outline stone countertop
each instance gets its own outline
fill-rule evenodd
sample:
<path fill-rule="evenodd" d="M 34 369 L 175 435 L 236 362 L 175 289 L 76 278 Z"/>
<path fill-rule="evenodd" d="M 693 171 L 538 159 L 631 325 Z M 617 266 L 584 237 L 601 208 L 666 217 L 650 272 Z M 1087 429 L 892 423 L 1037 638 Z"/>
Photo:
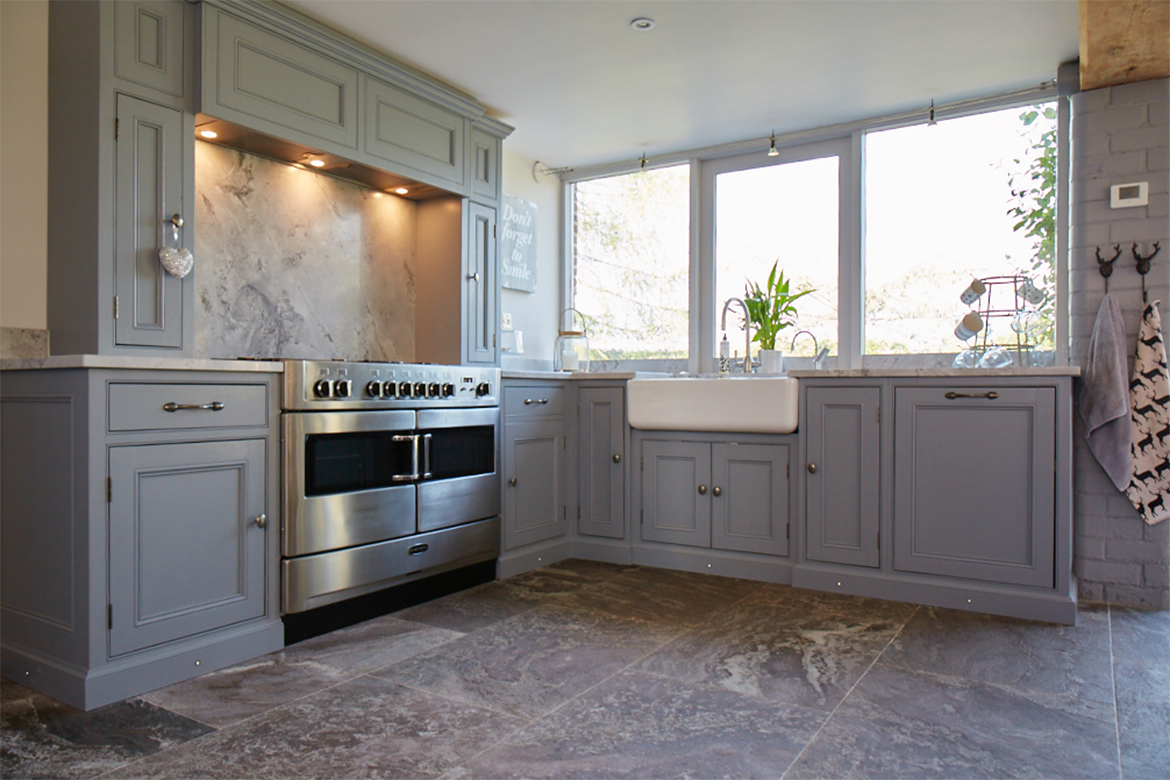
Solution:
<path fill-rule="evenodd" d="M 619 372 L 576 372 L 503 369 L 502 374 L 502 379 L 558 380 L 587 381 L 606 380 L 626 380 L 638 378 L 664 378 L 671 375 L 663 372 L 631 371 Z"/>
<path fill-rule="evenodd" d="M 283 373 L 283 363 L 276 361 L 183 358 L 110 355 L 59 355 L 39 358 L 15 358 L 0 360 L 0 370 L 77 369 L 167 370 Z"/>
<path fill-rule="evenodd" d="M 788 375 L 795 378 L 939 378 L 987 378 L 1081 376 L 1080 366 L 1056 366 L 1054 367 L 1016 367 L 997 369 L 974 368 L 970 369 L 948 368 L 867 368 L 845 369 L 800 370 L 789 371 Z"/>

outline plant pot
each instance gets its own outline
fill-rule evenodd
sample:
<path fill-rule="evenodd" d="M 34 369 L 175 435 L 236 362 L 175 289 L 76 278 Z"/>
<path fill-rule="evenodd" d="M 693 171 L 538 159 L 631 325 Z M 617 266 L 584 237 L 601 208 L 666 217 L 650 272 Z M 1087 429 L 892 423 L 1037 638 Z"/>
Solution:
<path fill-rule="evenodd" d="M 759 354 L 760 362 L 759 373 L 763 375 L 777 375 L 783 373 L 783 353 L 779 350 L 772 350 L 760 349 Z"/>

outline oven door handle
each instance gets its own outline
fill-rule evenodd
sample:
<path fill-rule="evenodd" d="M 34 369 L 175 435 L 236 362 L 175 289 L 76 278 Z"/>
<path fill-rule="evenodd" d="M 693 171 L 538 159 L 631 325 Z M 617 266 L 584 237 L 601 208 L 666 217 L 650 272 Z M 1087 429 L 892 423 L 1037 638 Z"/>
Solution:
<path fill-rule="evenodd" d="M 423 453 L 423 472 L 420 477 L 425 480 L 433 478 L 433 473 L 431 467 L 431 455 L 432 433 L 426 433 L 422 435 Z"/>
<path fill-rule="evenodd" d="M 392 436 L 392 441 L 396 443 L 409 442 L 412 444 L 412 473 L 404 475 L 393 475 L 391 479 L 395 482 L 413 482 L 418 481 L 420 477 L 419 470 L 419 464 L 420 436 L 417 434 L 396 434 Z"/>

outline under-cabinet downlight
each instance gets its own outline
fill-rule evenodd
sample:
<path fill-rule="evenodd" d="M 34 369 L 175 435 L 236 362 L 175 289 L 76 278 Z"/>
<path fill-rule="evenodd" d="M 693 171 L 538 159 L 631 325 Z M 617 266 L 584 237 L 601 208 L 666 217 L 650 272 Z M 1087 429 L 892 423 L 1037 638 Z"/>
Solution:
<path fill-rule="evenodd" d="M 651 29 L 655 26 L 655 22 L 652 18 L 646 17 L 640 17 L 633 19 L 630 23 L 630 27 L 637 31 L 646 31 Z"/>
<path fill-rule="evenodd" d="M 399 187 L 394 190 L 394 192 L 399 195 L 404 195 L 408 194 L 409 190 L 405 187 Z"/>
<path fill-rule="evenodd" d="M 319 158 L 312 158 L 308 160 L 308 161 L 311 166 L 318 168 L 325 167 L 325 161 Z"/>
<path fill-rule="evenodd" d="M 218 137 L 218 134 L 213 130 L 206 129 L 199 131 L 199 134 L 202 138 L 210 140 Z"/>

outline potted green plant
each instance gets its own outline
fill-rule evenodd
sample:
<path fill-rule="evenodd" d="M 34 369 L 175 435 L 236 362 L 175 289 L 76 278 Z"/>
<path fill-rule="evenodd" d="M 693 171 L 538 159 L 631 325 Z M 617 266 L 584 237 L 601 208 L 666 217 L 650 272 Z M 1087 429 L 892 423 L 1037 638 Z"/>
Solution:
<path fill-rule="evenodd" d="M 752 340 L 760 343 L 760 373 L 780 373 L 782 365 L 782 353 L 776 349 L 776 340 L 781 331 L 796 323 L 797 310 L 793 303 L 815 290 L 808 289 L 797 292 L 790 292 L 790 282 L 775 262 L 764 286 L 748 279 L 744 300 L 748 312 L 749 320 L 756 330 Z"/>

